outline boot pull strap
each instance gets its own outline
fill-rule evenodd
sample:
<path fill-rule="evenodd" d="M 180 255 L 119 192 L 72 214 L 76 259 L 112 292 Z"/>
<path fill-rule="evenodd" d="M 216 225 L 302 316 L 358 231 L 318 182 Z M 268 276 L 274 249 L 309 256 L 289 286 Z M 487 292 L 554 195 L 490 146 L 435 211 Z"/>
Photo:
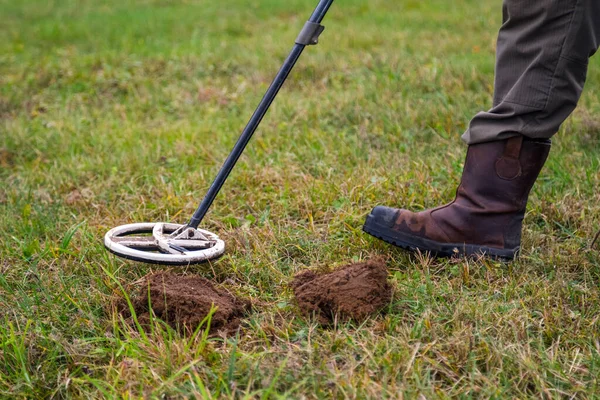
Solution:
<path fill-rule="evenodd" d="M 520 160 L 520 155 L 524 136 L 520 135 L 507 140 L 502 156 L 496 161 L 495 167 L 498 177 L 505 180 L 513 180 L 521 176 L 522 170 Z"/>

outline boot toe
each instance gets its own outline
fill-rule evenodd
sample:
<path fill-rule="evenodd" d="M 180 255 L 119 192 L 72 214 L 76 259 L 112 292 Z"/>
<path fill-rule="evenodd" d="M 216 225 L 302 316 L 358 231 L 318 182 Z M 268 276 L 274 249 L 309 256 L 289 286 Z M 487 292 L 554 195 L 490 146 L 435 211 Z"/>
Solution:
<path fill-rule="evenodd" d="M 391 228 L 395 225 L 395 221 L 396 221 L 399 210 L 394 208 L 382 206 L 376 206 L 371 212 L 368 218 L 375 222 L 379 225 Z"/>

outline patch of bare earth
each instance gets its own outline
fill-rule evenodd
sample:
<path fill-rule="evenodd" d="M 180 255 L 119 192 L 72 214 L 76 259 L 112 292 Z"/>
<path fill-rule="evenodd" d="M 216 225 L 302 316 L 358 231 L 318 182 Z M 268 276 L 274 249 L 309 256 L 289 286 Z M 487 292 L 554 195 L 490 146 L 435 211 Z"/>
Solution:
<path fill-rule="evenodd" d="M 213 306 L 217 309 L 211 317 L 210 334 L 228 334 L 236 331 L 239 326 L 241 319 L 250 309 L 251 305 L 249 301 L 238 298 L 226 291 L 215 287 L 211 282 L 201 277 L 190 275 L 186 276 L 169 273 L 159 273 L 147 277 L 137 292 L 130 297 L 137 317 L 141 325 L 146 327 L 150 322 L 150 307 L 156 318 L 164 321 L 174 328 L 185 334 L 193 333 L 209 314 Z M 118 306 L 118 311 L 127 319 L 131 320 L 131 314 L 126 301 L 121 301 Z"/>
<path fill-rule="evenodd" d="M 375 261 L 365 262 L 366 263 L 351 264 L 328 273 L 318 274 L 312 271 L 307 271 L 296 275 L 291 284 L 298 305 L 302 312 L 307 315 L 315 314 L 320 323 L 329 324 L 335 319 L 336 315 L 343 320 L 350 320 L 360 321 L 379 312 L 390 303 L 392 296 L 392 289 L 387 280 L 388 272 L 385 264 Z"/>

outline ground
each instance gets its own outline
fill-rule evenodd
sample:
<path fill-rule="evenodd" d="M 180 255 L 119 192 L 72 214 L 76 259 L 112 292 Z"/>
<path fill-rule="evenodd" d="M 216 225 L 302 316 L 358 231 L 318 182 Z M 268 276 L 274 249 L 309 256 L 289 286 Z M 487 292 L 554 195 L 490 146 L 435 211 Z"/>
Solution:
<path fill-rule="evenodd" d="M 451 200 L 466 150 L 459 138 L 471 115 L 491 105 L 496 33 L 501 21 L 500 0 L 424 1 L 344 0 L 333 5 L 319 46 L 308 48 L 207 216 L 204 227 L 219 233 L 227 242 L 227 256 L 212 264 L 176 269 L 123 261 L 104 251 L 101 238 L 108 229 L 125 223 L 151 221 L 185 222 L 205 192 L 315 4 L 308 0 L 223 0 L 214 2 L 150 0 L 0 0 L 0 396 L 23 398 L 157 397 L 252 398 L 596 398 L 600 396 L 600 251 L 588 247 L 600 224 L 600 58 L 594 59 L 580 107 L 555 138 L 552 153 L 532 194 L 524 228 L 523 253 L 518 262 L 435 260 L 394 249 L 360 232 L 363 218 L 375 204 L 402 205 L 417 210 Z M 239 334 L 222 339 L 201 333 L 188 338 L 160 324 L 151 333 L 140 332 L 118 317 L 114 303 L 128 287 L 150 272 L 167 270 L 200 275 L 259 305 L 242 324 Z M 384 256 L 394 293 L 386 314 L 359 324 L 348 322 L 324 328 L 297 312 L 288 283 L 296 273 L 369 260 Z"/>

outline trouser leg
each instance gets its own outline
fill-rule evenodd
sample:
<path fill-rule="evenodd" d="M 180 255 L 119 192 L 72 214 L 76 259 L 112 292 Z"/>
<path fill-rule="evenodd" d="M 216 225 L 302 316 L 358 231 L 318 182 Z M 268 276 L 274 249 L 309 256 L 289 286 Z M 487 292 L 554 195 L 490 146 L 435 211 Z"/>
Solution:
<path fill-rule="evenodd" d="M 469 144 L 500 140 L 518 135 L 539 139 L 550 138 L 575 108 L 581 95 L 586 78 L 589 58 L 596 52 L 600 43 L 600 0 L 503 0 L 503 24 L 498 37 L 494 99 L 493 108 L 486 112 L 480 112 L 473 119 L 462 139 Z"/>

